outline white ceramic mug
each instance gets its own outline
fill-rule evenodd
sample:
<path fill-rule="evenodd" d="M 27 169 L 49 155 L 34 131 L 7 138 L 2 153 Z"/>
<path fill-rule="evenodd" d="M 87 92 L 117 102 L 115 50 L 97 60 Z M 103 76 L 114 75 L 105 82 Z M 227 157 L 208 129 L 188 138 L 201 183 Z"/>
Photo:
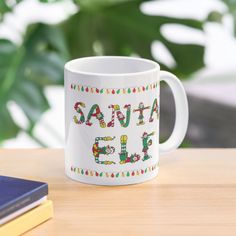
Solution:
<path fill-rule="evenodd" d="M 159 154 L 175 149 L 179 146 L 185 136 L 188 120 L 188 107 L 186 95 L 183 87 L 181 83 L 173 74 L 164 71 L 160 71 L 160 67 L 156 62 L 141 58 L 110 56 L 91 57 L 76 59 L 68 62 L 65 66 L 65 111 L 66 133 L 65 164 L 66 174 L 71 178 L 85 183 L 101 185 L 121 185 L 139 183 L 153 178 L 158 175 L 159 165 Z M 176 111 L 176 119 L 174 129 L 170 137 L 166 142 L 159 144 L 159 119 L 160 109 L 159 105 L 160 85 L 160 81 L 165 81 L 170 87 L 174 95 Z"/>

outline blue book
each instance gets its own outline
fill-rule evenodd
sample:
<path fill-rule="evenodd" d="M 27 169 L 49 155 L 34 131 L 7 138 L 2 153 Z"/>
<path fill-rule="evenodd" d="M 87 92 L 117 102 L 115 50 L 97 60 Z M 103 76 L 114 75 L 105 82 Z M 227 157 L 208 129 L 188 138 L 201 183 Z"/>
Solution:
<path fill-rule="evenodd" d="M 0 176 L 0 220 L 5 217 L 41 199 L 48 195 L 48 186 L 46 183 L 16 178 L 4 176 Z"/>

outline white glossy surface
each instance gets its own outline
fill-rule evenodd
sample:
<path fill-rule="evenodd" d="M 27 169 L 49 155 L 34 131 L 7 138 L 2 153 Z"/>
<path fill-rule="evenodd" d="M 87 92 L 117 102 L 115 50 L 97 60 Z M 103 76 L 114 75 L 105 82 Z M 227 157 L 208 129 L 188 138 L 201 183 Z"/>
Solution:
<path fill-rule="evenodd" d="M 171 89 L 172 90 L 175 102 L 175 106 L 176 116 L 175 125 L 172 133 L 168 140 L 161 144 L 160 145 L 160 153 L 163 153 L 174 150 L 181 144 L 185 136 L 187 130 L 189 115 L 188 103 L 186 94 L 183 86 L 179 79 L 174 75 L 170 73 L 165 71 L 161 71 L 160 74 L 160 81 L 163 81 L 167 83 Z"/>
<path fill-rule="evenodd" d="M 121 185 L 139 183 L 151 179 L 157 175 L 159 169 L 137 176 L 111 178 L 82 175 L 71 171 L 71 166 L 99 172 L 113 173 L 131 171 L 135 171 L 147 168 L 159 162 L 159 117 L 154 118 L 154 122 L 149 122 L 150 110 L 144 111 L 144 118 L 145 124 L 138 126 L 138 115 L 132 111 L 137 108 L 140 102 L 143 102 L 145 106 L 152 106 L 154 99 L 157 98 L 159 105 L 159 76 L 160 72 L 158 63 L 144 59 L 119 57 L 93 57 L 85 60 L 89 60 L 89 64 L 86 65 L 86 73 L 83 66 L 77 64 L 80 60 L 76 60 L 76 68 L 71 66 L 71 62 L 67 63 L 65 67 L 65 97 L 66 139 L 65 160 L 66 174 L 71 178 L 86 183 L 102 185 Z M 75 124 L 72 117 L 79 114 L 74 109 L 75 102 L 82 102 L 87 105 L 82 109 L 86 119 L 90 109 L 94 104 L 98 104 L 104 116 L 105 123 L 108 123 L 111 119 L 111 109 L 107 108 L 112 104 L 119 104 L 122 112 L 126 113 L 125 105 L 131 104 L 131 115 L 128 127 L 122 127 L 115 117 L 115 127 L 110 127 L 100 128 L 97 118 L 92 119 L 93 125 L 88 127 L 85 123 L 79 124 Z M 173 90 L 177 108 L 177 125 L 170 140 L 164 146 L 166 151 L 175 147 L 181 142 L 186 130 L 185 118 L 186 106 L 183 96 L 184 94 L 180 82 L 165 72 L 163 79 L 170 85 Z M 154 82 L 158 82 L 158 88 L 138 93 L 105 94 L 81 92 L 71 89 L 71 83 L 74 84 L 102 88 L 117 88 L 121 89 L 130 87 L 145 86 Z M 107 165 L 96 163 L 92 152 L 92 148 L 96 137 L 106 137 L 108 136 L 116 138 L 111 141 L 99 141 L 99 146 L 112 145 L 116 151 L 110 155 L 100 155 L 100 160 L 107 160 L 115 162 L 115 164 Z M 129 155 L 137 153 L 141 156 L 140 160 L 134 163 L 119 164 L 119 153 L 121 148 L 120 139 L 121 135 L 128 135 L 127 148 Z M 156 133 L 151 137 L 152 143 L 149 147 L 148 152 L 151 157 L 150 159 L 143 161 L 143 151 L 142 136 L 145 132 L 149 133 L 154 132 Z M 181 121 L 182 111 L 185 116 L 183 121 L 181 130 Z M 140 69 L 142 62 L 146 65 Z M 98 70 L 97 65 L 104 67 Z M 116 64 L 119 64 L 118 68 L 114 68 Z M 93 68 L 93 60 L 95 64 L 95 68 Z M 116 71 L 121 73 L 113 73 Z M 126 63 L 129 61 L 133 63 Z M 149 66 L 145 64 L 149 63 Z"/>

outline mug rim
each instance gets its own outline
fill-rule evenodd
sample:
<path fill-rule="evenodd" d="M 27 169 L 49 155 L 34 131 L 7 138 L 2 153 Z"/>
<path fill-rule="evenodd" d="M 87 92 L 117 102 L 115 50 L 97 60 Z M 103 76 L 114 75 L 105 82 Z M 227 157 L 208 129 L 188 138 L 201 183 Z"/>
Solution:
<path fill-rule="evenodd" d="M 152 73 L 160 70 L 160 65 L 156 62 L 152 60 L 144 58 L 135 57 L 123 56 L 89 56 L 87 57 L 83 57 L 74 59 L 67 62 L 64 67 L 65 70 L 71 73 L 83 75 L 92 76 L 102 76 L 107 77 L 107 76 L 111 77 L 126 76 L 134 76 Z M 111 60 L 118 59 L 125 59 L 127 60 L 141 62 L 146 63 L 152 66 L 152 68 L 144 70 L 138 72 L 120 73 L 107 73 L 93 72 L 85 71 L 77 69 L 72 68 L 72 64 L 76 62 L 78 62 L 86 60 L 99 60 L 102 59 L 113 59 Z"/>

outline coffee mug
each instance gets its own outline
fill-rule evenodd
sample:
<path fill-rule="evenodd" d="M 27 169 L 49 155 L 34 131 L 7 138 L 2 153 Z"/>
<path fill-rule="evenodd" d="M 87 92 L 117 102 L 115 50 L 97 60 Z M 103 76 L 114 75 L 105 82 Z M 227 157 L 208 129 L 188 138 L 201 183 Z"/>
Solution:
<path fill-rule="evenodd" d="M 168 72 L 160 71 L 160 67 L 156 62 L 146 59 L 131 57 L 109 56 L 100 56 L 75 59 L 66 63 L 65 68 L 65 113 L 66 135 L 65 160 L 65 169 L 67 176 L 80 182 L 99 185 L 122 185 L 140 183 L 151 179 L 157 176 L 159 168 L 159 154 L 175 149 L 181 144 L 186 132 L 188 121 L 188 107 L 186 95 L 183 86 L 176 76 Z M 172 134 L 166 142 L 159 144 L 160 90 L 160 81 L 166 82 L 170 87 L 174 96 L 176 112 L 176 120 Z"/>

